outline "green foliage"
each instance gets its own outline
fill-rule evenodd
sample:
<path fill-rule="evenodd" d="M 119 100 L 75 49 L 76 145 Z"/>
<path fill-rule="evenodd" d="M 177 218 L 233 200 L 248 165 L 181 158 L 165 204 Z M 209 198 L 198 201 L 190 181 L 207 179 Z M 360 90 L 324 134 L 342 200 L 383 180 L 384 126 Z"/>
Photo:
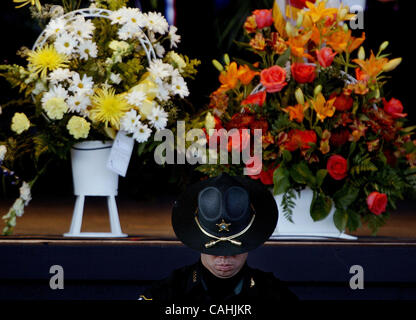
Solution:
<path fill-rule="evenodd" d="M 282 164 L 279 168 L 274 171 L 273 177 L 274 187 L 273 191 L 274 195 L 276 195 L 284 193 L 288 191 L 290 187 L 290 182 L 289 178 L 290 178 L 289 170 L 283 165 Z"/>
<path fill-rule="evenodd" d="M 317 221 L 325 219 L 329 214 L 332 208 L 332 201 L 330 197 L 321 192 L 318 192 L 314 191 L 313 194 L 313 198 L 311 203 L 310 212 L 311 216 L 314 221 Z"/>
<path fill-rule="evenodd" d="M 182 54 L 179 54 L 181 58 L 185 61 L 186 65 L 182 72 L 183 76 L 188 77 L 192 79 L 196 78 L 194 77 L 197 73 L 198 72 L 196 67 L 200 65 L 201 63 L 201 61 L 197 59 L 191 59 L 187 56 Z"/>
<path fill-rule="evenodd" d="M 102 8 L 112 10 L 117 10 L 127 5 L 128 1 L 129 0 L 95 0 L 95 3 L 98 8 Z"/>
<path fill-rule="evenodd" d="M 293 223 L 294 223 L 292 217 L 293 213 L 293 209 L 294 209 L 296 205 L 295 201 L 296 199 L 296 195 L 294 190 L 290 189 L 283 194 L 281 202 L 281 206 L 283 209 L 284 218 Z"/>

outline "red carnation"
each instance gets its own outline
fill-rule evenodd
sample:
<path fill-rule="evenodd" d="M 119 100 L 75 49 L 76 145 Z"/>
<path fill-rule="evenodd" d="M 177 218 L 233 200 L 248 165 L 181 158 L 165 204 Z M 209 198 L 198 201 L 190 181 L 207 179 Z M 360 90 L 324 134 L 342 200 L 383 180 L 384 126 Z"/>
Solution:
<path fill-rule="evenodd" d="M 334 147 L 338 147 L 343 145 L 348 142 L 350 134 L 348 130 L 346 129 L 340 129 L 342 130 L 337 130 L 331 133 L 330 142 L 330 144 L 334 146 Z"/>
<path fill-rule="evenodd" d="M 383 193 L 381 193 L 374 191 L 367 198 L 367 205 L 370 211 L 378 216 L 386 210 L 387 202 L 387 195 Z"/>
<path fill-rule="evenodd" d="M 285 149 L 286 149 L 291 152 L 295 151 L 297 149 L 306 150 L 310 148 L 309 142 L 310 143 L 316 143 L 317 139 L 317 137 L 315 131 L 311 130 L 306 130 L 304 131 L 296 129 L 292 129 L 294 130 L 289 131 L 287 139 L 285 143 L 284 144 Z"/>
<path fill-rule="evenodd" d="M 346 159 L 339 155 L 332 155 L 328 160 L 327 164 L 327 168 L 328 172 L 332 178 L 336 180 L 340 180 L 344 179 L 347 175 L 348 168 L 347 161 Z"/>
<path fill-rule="evenodd" d="M 259 29 L 263 29 L 263 28 L 271 26 L 273 23 L 272 9 L 262 9 L 260 10 L 254 10 L 253 12 L 253 16 L 254 14 L 256 20 L 256 24 Z"/>
<path fill-rule="evenodd" d="M 249 95 L 246 99 L 241 102 L 241 105 L 254 105 L 263 106 L 264 103 L 266 98 L 266 92 L 264 91 L 262 91 L 257 93 Z"/>
<path fill-rule="evenodd" d="M 392 118 L 396 119 L 397 118 L 402 118 L 407 116 L 407 114 L 402 113 L 403 111 L 403 106 L 400 100 L 393 98 L 389 101 L 387 102 L 383 97 L 384 111 L 392 116 Z"/>
<path fill-rule="evenodd" d="M 331 94 L 330 99 L 331 99 L 336 96 L 336 99 L 333 105 L 335 106 L 336 110 L 341 111 L 346 111 L 352 108 L 353 104 L 354 101 L 352 97 L 343 93 L 337 96 L 336 93 L 332 93 L 334 94 Z"/>
<path fill-rule="evenodd" d="M 291 67 L 291 71 L 292 75 L 296 82 L 301 83 L 309 83 L 313 82 L 316 76 L 316 67 L 313 65 L 302 63 L 293 63 Z"/>

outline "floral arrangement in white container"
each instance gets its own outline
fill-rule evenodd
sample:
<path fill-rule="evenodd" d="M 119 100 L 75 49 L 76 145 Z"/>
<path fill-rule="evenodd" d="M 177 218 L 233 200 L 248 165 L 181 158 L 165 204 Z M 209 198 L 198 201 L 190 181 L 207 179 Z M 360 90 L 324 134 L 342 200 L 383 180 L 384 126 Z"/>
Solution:
<path fill-rule="evenodd" d="M 63 6 L 41 5 L 39 1 L 13 1 L 21 5 L 33 5 L 32 10 L 43 23 L 48 20 L 45 28 L 31 50 L 26 48 L 19 51 L 19 55 L 25 58 L 26 65 L 0 65 L 0 73 L 14 87 L 18 87 L 23 97 L 2 106 L 5 111 L 15 107 L 13 113 L 3 112 L 2 117 L 11 115 L 10 126 L 1 130 L 0 144 L 5 151 L 2 157 L 2 171 L 13 177 L 15 172 L 9 170 L 19 157 L 30 155 L 37 167 L 39 163 L 46 164 L 53 159 L 66 159 L 73 144 L 81 141 L 114 139 L 118 131 L 122 130 L 144 146 L 149 142 L 148 152 L 154 146 L 151 142 L 152 134 L 167 127 L 177 119 L 182 99 L 190 95 L 185 78 L 192 78 L 196 73 L 195 67 L 200 63 L 174 51 L 180 41 L 180 36 L 176 34 L 177 28 L 169 25 L 165 18 L 158 12 L 143 13 L 137 8 L 126 7 L 127 0 L 98 0 L 89 2 L 89 7 L 80 9 L 81 0 L 63 0 Z M 9 234 L 15 225 L 15 217 L 23 214 L 23 209 L 15 204 L 3 218 L 7 224 L 2 233 Z M 35 178 L 25 186 L 31 186 L 43 169 L 37 169 Z M 21 183 L 19 178 L 14 178 L 14 183 Z"/>

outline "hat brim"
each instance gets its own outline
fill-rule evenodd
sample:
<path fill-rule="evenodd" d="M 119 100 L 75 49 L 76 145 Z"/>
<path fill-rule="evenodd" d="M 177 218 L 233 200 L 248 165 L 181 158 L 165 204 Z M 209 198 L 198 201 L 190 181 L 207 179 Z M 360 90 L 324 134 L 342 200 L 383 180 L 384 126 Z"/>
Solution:
<path fill-rule="evenodd" d="M 205 244 L 214 240 L 202 233 L 195 221 L 195 212 L 198 205 L 198 195 L 201 190 L 210 186 L 215 186 L 215 179 L 209 179 L 199 182 L 189 187 L 179 198 L 175 203 L 172 213 L 172 225 L 175 233 L 179 240 L 189 247 L 202 253 L 213 255 L 222 255 L 227 256 L 239 254 L 253 250 L 268 240 L 275 229 L 278 218 L 278 209 L 274 198 L 272 194 L 264 185 L 257 181 L 245 177 L 233 176 L 232 178 L 242 185 L 249 193 L 251 203 L 255 211 L 256 215 L 250 228 L 243 234 L 235 239 L 241 242 L 241 246 L 225 241 L 221 241 L 211 247 L 207 248 Z"/>

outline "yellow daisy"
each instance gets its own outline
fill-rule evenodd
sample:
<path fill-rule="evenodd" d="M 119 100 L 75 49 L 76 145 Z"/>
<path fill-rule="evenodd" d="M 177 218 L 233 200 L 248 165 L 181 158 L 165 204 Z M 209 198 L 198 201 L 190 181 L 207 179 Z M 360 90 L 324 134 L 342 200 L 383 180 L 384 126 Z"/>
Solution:
<path fill-rule="evenodd" d="M 40 0 L 13 0 L 14 3 L 21 3 L 20 5 L 16 6 L 16 8 L 20 8 L 24 6 L 29 4 L 33 6 L 36 6 L 39 12 L 41 11 L 41 5 Z"/>
<path fill-rule="evenodd" d="M 50 45 L 40 48 L 35 51 L 31 51 L 28 58 L 29 64 L 29 68 L 33 70 L 36 73 L 40 73 L 42 78 L 46 76 L 47 72 L 55 70 L 59 68 L 64 68 L 68 67 L 68 56 L 58 53 L 54 47 Z"/>
<path fill-rule="evenodd" d="M 120 118 L 122 118 L 126 112 L 130 109 L 128 102 L 122 97 L 120 95 L 116 95 L 114 89 L 98 89 L 95 94 L 91 99 L 92 103 L 92 107 L 90 111 L 90 116 L 93 121 L 103 122 L 107 128 L 109 122 L 113 128 L 119 129 Z"/>

